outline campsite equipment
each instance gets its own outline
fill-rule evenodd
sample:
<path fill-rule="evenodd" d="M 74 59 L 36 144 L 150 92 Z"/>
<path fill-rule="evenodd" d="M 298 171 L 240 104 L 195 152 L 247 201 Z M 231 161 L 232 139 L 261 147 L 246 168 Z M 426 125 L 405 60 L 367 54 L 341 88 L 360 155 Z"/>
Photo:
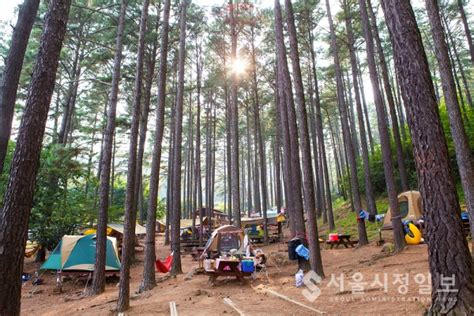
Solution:
<path fill-rule="evenodd" d="M 164 262 L 163 262 L 158 259 L 155 262 L 156 270 L 157 268 L 158 272 L 165 273 L 169 272 L 171 269 L 172 262 L 173 258 L 173 253 L 171 253 L 165 260 Z"/>
<path fill-rule="evenodd" d="M 231 225 L 224 225 L 215 230 L 207 242 L 203 251 L 203 255 L 212 256 L 218 256 L 222 254 L 228 253 L 231 249 L 237 249 L 237 253 L 242 254 L 245 252 L 244 245 L 244 237 L 243 230 L 235 226 Z"/>
<path fill-rule="evenodd" d="M 341 244 L 342 245 L 346 248 L 353 247 L 355 247 L 355 244 L 359 241 L 355 240 L 351 240 L 351 235 L 343 234 L 335 234 L 338 236 L 333 236 L 332 239 L 330 237 L 326 242 L 326 244 L 330 245 L 330 249 L 333 249 L 334 247 L 338 248 Z"/>
<path fill-rule="evenodd" d="M 296 237 L 288 241 L 288 254 L 289 260 L 297 260 L 298 258 L 298 254 L 296 253 L 296 249 L 299 245 L 303 244 L 303 238 L 299 237 Z"/>
<path fill-rule="evenodd" d="M 330 233 L 328 236 L 328 240 L 334 242 L 334 241 L 338 241 L 339 239 L 339 234 L 335 233 Z"/>
<path fill-rule="evenodd" d="M 404 223 L 405 229 L 405 240 L 407 244 L 412 245 L 416 245 L 420 243 L 422 238 L 422 236 L 421 232 L 413 223 L 409 222 L 408 223 Z"/>
<path fill-rule="evenodd" d="M 465 235 L 466 236 L 468 236 L 470 233 L 469 213 L 467 212 L 462 212 L 461 214 L 461 218 Z M 472 235 L 471 238 L 473 237 Z"/>
<path fill-rule="evenodd" d="M 398 195 L 398 202 L 401 220 L 408 219 L 417 220 L 421 218 L 423 214 L 422 199 L 420 193 L 417 191 L 408 191 L 402 193 Z M 388 230 L 392 229 L 391 219 L 392 219 L 390 208 L 385 215 L 384 222 L 382 230 Z"/>
<path fill-rule="evenodd" d="M 241 268 L 242 272 L 254 272 L 255 268 L 254 261 L 253 259 L 245 259 L 241 261 Z"/>
<path fill-rule="evenodd" d="M 242 225 L 248 233 L 249 238 L 255 243 L 263 242 L 264 236 L 264 217 L 244 217 L 240 219 Z M 278 242 L 280 238 L 281 228 L 281 223 L 286 220 L 285 216 L 281 214 L 272 214 L 267 216 L 267 222 L 268 236 L 269 242 Z"/>
<path fill-rule="evenodd" d="M 310 255 L 308 248 L 307 248 L 303 245 L 301 244 L 296 247 L 295 252 L 296 252 L 298 256 L 305 258 L 307 260 L 309 260 L 309 253 Z"/>
<path fill-rule="evenodd" d="M 298 288 L 302 286 L 303 286 L 304 282 L 303 280 L 304 278 L 304 273 L 302 269 L 299 269 L 295 275 L 295 286 Z"/>
<path fill-rule="evenodd" d="M 95 235 L 65 235 L 58 244 L 44 264 L 41 266 L 40 270 L 51 270 L 74 271 L 93 271 L 95 262 L 96 250 L 96 239 Z M 120 271 L 120 262 L 118 257 L 117 244 L 116 239 L 112 237 L 107 237 L 106 252 L 106 271 Z"/>
<path fill-rule="evenodd" d="M 206 270 L 206 272 L 209 276 L 209 281 L 212 285 L 216 281 L 219 276 L 233 276 L 237 278 L 241 283 L 245 282 L 244 276 L 250 276 L 252 272 L 246 272 L 241 270 L 239 266 L 241 265 L 241 261 L 239 259 L 227 258 L 220 258 L 215 260 L 215 266 L 216 266 L 215 270 Z"/>

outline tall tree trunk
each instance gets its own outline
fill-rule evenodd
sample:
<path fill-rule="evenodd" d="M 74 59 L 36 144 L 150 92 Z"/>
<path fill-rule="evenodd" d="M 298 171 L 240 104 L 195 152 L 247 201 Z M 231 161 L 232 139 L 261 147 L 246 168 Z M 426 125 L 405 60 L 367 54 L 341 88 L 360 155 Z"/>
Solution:
<path fill-rule="evenodd" d="M 199 227 L 199 245 L 202 246 L 203 244 L 203 227 L 202 220 L 204 216 L 203 209 L 202 196 L 201 161 L 201 87 L 202 65 L 202 57 L 201 53 L 202 49 L 202 42 L 198 42 L 200 43 L 196 43 L 196 89 L 197 93 L 196 98 L 196 134 L 195 157 L 195 170 L 194 199 L 193 212 L 199 211 L 200 224 Z"/>
<path fill-rule="evenodd" d="M 158 190 L 159 186 L 159 177 L 161 157 L 164 126 L 164 113 L 166 97 L 166 86 L 168 47 L 169 18 L 170 14 L 170 0 L 165 0 L 164 4 L 161 34 L 160 53 L 160 62 L 158 78 L 158 101 L 156 117 L 156 123 L 155 138 L 153 148 L 151 173 L 150 177 L 149 200 L 147 214 L 146 236 L 145 243 L 145 254 L 143 280 L 140 289 L 142 291 L 146 291 L 151 289 L 156 285 L 155 270 L 155 260 L 156 262 L 155 245 L 156 217 Z"/>
<path fill-rule="evenodd" d="M 171 275 L 182 274 L 181 260 L 180 239 L 181 200 L 181 165 L 182 155 L 181 151 L 183 116 L 184 88 L 184 69 L 186 54 L 186 47 L 185 43 L 186 37 L 186 20 L 187 0 L 183 0 L 180 4 L 180 16 L 179 20 L 180 32 L 179 41 L 178 74 L 178 83 L 177 98 L 175 116 L 175 128 L 173 154 L 173 170 L 172 195 L 171 234 L 171 248 L 174 254 L 171 269 Z"/>
<path fill-rule="evenodd" d="M 139 126 L 139 119 L 141 106 L 145 45 L 145 38 L 147 26 L 149 0 L 144 0 L 141 13 L 136 66 L 133 103 L 132 110 L 132 116 L 130 136 L 128 164 L 124 221 L 123 243 L 122 250 L 118 300 L 117 305 L 117 312 L 123 312 L 129 309 L 130 303 L 130 268 L 135 246 L 136 208 L 136 196 L 135 192 L 136 184 L 137 153 Z"/>
<path fill-rule="evenodd" d="M 366 138 L 365 122 L 364 121 L 359 86 L 357 62 L 354 45 L 354 37 L 351 20 L 352 18 L 350 9 L 346 0 L 344 0 L 345 20 L 346 28 L 347 32 L 351 66 L 352 70 L 353 86 L 355 94 L 356 111 L 357 111 L 359 129 L 364 172 L 365 188 L 365 193 L 368 212 L 373 215 L 377 214 L 377 210 L 373 191 L 368 152 L 368 148 Z"/>
<path fill-rule="evenodd" d="M 283 165 L 283 180 L 285 192 L 285 202 L 289 219 L 292 237 L 296 235 L 296 218 L 300 216 L 301 210 L 294 207 L 295 203 L 298 203 L 302 207 L 301 196 L 302 195 L 296 196 L 291 193 L 293 180 L 291 166 L 291 144 L 288 123 L 288 117 L 286 109 L 286 102 L 285 93 L 283 89 L 282 74 L 277 59 L 277 69 L 275 74 L 277 81 L 276 101 L 277 111 L 276 110 L 278 125 L 277 130 L 281 131 L 281 137 L 283 144 L 283 157 L 282 161 Z M 295 198 L 297 202 L 292 202 Z"/>
<path fill-rule="evenodd" d="M 229 108 L 230 110 L 230 123 L 231 145 L 231 172 L 232 182 L 231 184 L 232 198 L 233 222 L 236 227 L 241 227 L 241 217 L 240 194 L 239 169 L 239 142 L 238 119 L 238 103 L 237 94 L 239 78 L 237 73 L 233 71 L 231 78 L 231 100 Z M 237 34 L 235 14 L 235 10 L 233 0 L 229 0 L 229 9 L 231 28 L 231 40 L 232 44 L 231 51 L 231 56 L 233 63 L 237 58 Z"/>
<path fill-rule="evenodd" d="M 366 46 L 368 64 L 374 97 L 374 101 L 377 113 L 378 131 L 379 131 L 386 186 L 392 220 L 393 233 L 394 237 L 395 249 L 397 251 L 403 250 L 405 244 L 404 239 L 403 227 L 401 221 L 398 200 L 398 196 L 395 181 L 390 143 L 390 139 L 387 122 L 384 103 L 380 88 L 375 59 L 375 53 L 373 37 L 370 27 L 367 6 L 365 0 L 359 0 L 360 13 Z"/>
<path fill-rule="evenodd" d="M 33 72 L 27 101 L 19 130 L 16 147 L 11 164 L 10 173 L 3 201 L 3 206 L 0 212 L 0 271 L 0 315 L 20 315 L 21 285 L 21 275 L 23 271 L 24 254 L 27 235 L 29 217 L 33 201 L 40 156 L 45 128 L 54 87 L 58 62 L 66 28 L 71 0 L 51 0 L 45 18 L 44 30 L 41 37 L 39 50 Z"/>
<path fill-rule="evenodd" d="M 360 95 L 362 100 L 362 104 L 364 113 L 365 122 L 367 126 L 368 142 L 368 143 L 370 147 L 371 155 L 374 155 L 375 151 L 375 147 L 373 137 L 372 130 L 368 114 L 368 109 L 365 97 L 364 85 L 362 77 L 362 69 L 358 57 L 357 59 L 357 68 L 359 69 L 358 76 L 359 81 L 360 85 Z"/>
<path fill-rule="evenodd" d="M 464 0 L 457 0 L 457 4 L 460 14 L 467 40 L 470 53 L 471 61 L 474 65 L 474 47 L 470 29 L 469 30 L 469 26 L 464 8 L 463 1 Z"/>
<path fill-rule="evenodd" d="M 358 185 L 357 167 L 355 157 L 348 120 L 347 107 L 344 98 L 342 72 L 340 68 L 339 51 L 336 40 L 336 36 L 333 22 L 330 9 L 329 0 L 326 0 L 326 5 L 330 28 L 331 36 L 331 42 L 334 58 L 336 73 L 337 93 L 339 109 L 341 115 L 341 119 L 344 142 L 349 165 L 349 172 L 352 196 L 355 210 L 358 214 L 362 209 L 361 198 Z M 358 220 L 359 245 L 362 246 L 368 244 L 368 240 L 364 220 Z"/>
<path fill-rule="evenodd" d="M 306 213 L 308 217 L 308 233 L 311 268 L 323 278 L 324 275 L 319 243 L 319 235 L 317 225 L 313 170 L 311 155 L 311 149 L 308 122 L 300 64 L 296 27 L 292 5 L 290 0 L 285 0 L 285 4 L 287 16 L 287 22 L 290 47 L 290 57 L 292 62 L 293 76 L 296 100 L 296 108 L 301 146 L 303 179 L 303 187 L 304 205 Z"/>
<path fill-rule="evenodd" d="M 252 39 L 251 43 L 252 59 L 252 74 L 253 102 L 254 100 L 253 106 L 255 145 L 255 183 L 256 181 L 255 190 L 256 198 L 261 205 L 260 210 L 263 210 L 264 226 L 264 241 L 266 245 L 268 242 L 268 229 L 267 216 L 268 202 L 267 169 L 265 155 L 265 148 L 263 139 L 260 115 L 260 97 L 258 88 L 257 69 L 257 63 L 255 43 L 255 30 L 252 25 L 251 31 Z M 261 190 L 261 196 L 260 194 L 259 187 Z"/>
<path fill-rule="evenodd" d="M 289 153 L 285 154 L 286 168 L 290 169 L 285 181 L 289 181 L 288 186 L 288 197 L 290 197 L 288 207 L 293 227 L 292 233 L 299 237 L 305 236 L 305 225 L 303 209 L 301 172 L 299 154 L 299 141 L 291 80 L 287 62 L 283 31 L 282 13 L 279 0 L 275 0 L 274 4 L 275 24 L 275 34 L 277 57 L 277 65 L 279 76 L 279 85 L 278 90 L 282 90 L 283 94 L 280 103 L 280 113 L 283 129 L 288 131 L 287 138 L 285 141 L 285 150 Z"/>
<path fill-rule="evenodd" d="M 314 82 L 315 106 L 316 113 L 315 114 L 316 132 L 320 149 L 320 157 L 321 155 L 320 163 L 322 166 L 322 172 L 324 175 L 324 179 L 321 181 L 325 186 L 323 199 L 325 199 L 327 211 L 328 224 L 330 230 L 334 230 L 335 228 L 334 218 L 333 214 L 332 201 L 329 177 L 328 165 L 326 153 L 326 148 L 324 140 L 323 122 L 322 118 L 321 109 L 321 105 L 319 87 L 318 78 L 316 68 L 316 54 L 314 50 L 313 43 L 313 35 L 311 27 L 309 30 L 309 38 L 311 59 L 312 71 Z"/>
<path fill-rule="evenodd" d="M 39 6 L 40 0 L 25 0 L 21 6 L 18 14 L 18 18 L 13 33 L 10 49 L 6 58 L 5 66 L 3 74 L 1 78 L 0 87 L 0 174 L 2 174 L 9 141 L 14 113 L 14 109 L 23 61 L 29 38 Z"/>
<path fill-rule="evenodd" d="M 450 123 L 450 128 L 455 148 L 456 157 L 467 207 L 470 215 L 471 235 L 474 236 L 474 166 L 467 136 L 464 128 L 455 86 L 454 78 L 451 70 L 452 66 L 449 59 L 448 48 L 441 21 L 439 7 L 437 1 L 431 0 L 426 0 L 427 11 L 431 27 L 432 34 L 441 77 L 442 85 L 445 101 Z"/>
<path fill-rule="evenodd" d="M 465 315 L 471 314 L 474 307 L 474 275 L 473 264 L 466 239 L 463 234 L 455 183 L 451 172 L 446 141 L 445 140 L 428 64 L 421 37 L 410 2 L 402 0 L 382 1 L 382 6 L 391 36 L 391 41 L 394 48 L 394 56 L 396 68 L 400 75 L 400 82 L 413 143 L 415 162 L 425 214 L 426 224 L 425 234 L 427 242 L 432 285 L 430 314 Z M 446 278 L 454 278 L 454 285 L 450 287 L 451 291 L 446 292 Z"/>
<path fill-rule="evenodd" d="M 460 60 L 459 54 L 457 50 L 457 46 L 454 40 L 450 29 L 449 24 L 445 15 L 443 15 L 444 21 L 445 23 L 447 36 L 451 43 L 451 48 L 452 46 L 454 58 L 452 66 L 454 70 L 456 68 L 455 67 L 454 63 L 457 62 L 459 71 L 461 76 L 461 79 L 463 83 L 466 97 L 469 105 L 471 108 L 474 107 L 474 105 L 467 80 L 463 65 L 462 64 Z M 462 94 L 460 85 L 459 88 L 459 93 Z"/>
<path fill-rule="evenodd" d="M 146 76 L 143 97 L 143 105 L 141 109 L 139 126 L 139 139 L 137 155 L 136 180 L 135 187 L 135 201 L 140 201 L 143 197 L 143 177 L 142 173 L 143 167 L 143 160 L 145 149 L 147 129 L 148 127 L 148 118 L 150 109 L 151 95 L 151 91 L 153 84 L 155 69 L 156 55 L 158 43 L 158 37 L 156 37 L 153 42 L 151 52 L 148 57 L 146 65 Z M 139 221 L 141 225 L 145 222 L 145 211 L 142 204 L 140 207 L 137 207 L 139 214 Z M 155 32 L 158 32 L 159 22 L 159 13 L 155 25 Z"/>
<path fill-rule="evenodd" d="M 395 103 L 390 83 L 388 68 L 378 31 L 376 18 L 371 4 L 371 0 L 367 0 L 367 6 L 371 21 L 371 28 L 373 33 L 373 37 L 376 45 L 375 46 L 379 61 L 383 84 L 385 90 L 392 126 L 392 130 L 395 146 L 397 161 L 397 167 L 399 172 L 402 191 L 409 191 L 409 186 L 408 177 L 405 166 L 404 155 L 401 139 Z"/>
<path fill-rule="evenodd" d="M 105 131 L 102 158 L 100 162 L 101 166 L 100 184 L 99 191 L 99 211 L 97 224 L 96 243 L 96 255 L 92 285 L 90 292 L 91 295 L 96 295 L 102 293 L 105 289 L 105 274 L 106 256 L 107 234 L 106 234 L 108 218 L 109 198 L 111 163 L 115 130 L 115 123 L 121 68 L 123 41 L 123 36 L 125 25 L 125 20 L 127 5 L 127 0 L 122 0 L 121 2 L 119 19 L 116 40 L 116 47 L 112 80 L 112 84 L 108 102 L 107 123 Z"/>
<path fill-rule="evenodd" d="M 246 108 L 246 132 L 247 154 L 246 160 L 247 168 L 244 168 L 245 171 L 246 169 L 248 174 L 247 179 L 247 186 L 248 196 L 247 213 L 249 217 L 253 209 L 260 214 L 261 212 L 260 205 L 253 205 L 254 200 L 253 197 L 257 195 L 258 190 L 254 190 L 252 187 L 252 179 L 258 177 L 258 173 L 252 173 L 253 165 L 251 159 L 251 153 L 252 143 L 250 135 L 250 129 L 249 110 L 249 106 L 247 103 Z"/>

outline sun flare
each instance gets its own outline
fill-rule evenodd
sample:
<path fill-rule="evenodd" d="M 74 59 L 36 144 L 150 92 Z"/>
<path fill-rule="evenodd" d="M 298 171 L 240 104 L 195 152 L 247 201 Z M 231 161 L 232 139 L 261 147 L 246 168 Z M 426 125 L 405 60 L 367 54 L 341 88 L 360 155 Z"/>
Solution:
<path fill-rule="evenodd" d="M 248 65 L 246 61 L 246 60 L 240 58 L 236 58 L 231 65 L 231 68 L 232 72 L 238 75 L 244 74 L 246 70 Z"/>

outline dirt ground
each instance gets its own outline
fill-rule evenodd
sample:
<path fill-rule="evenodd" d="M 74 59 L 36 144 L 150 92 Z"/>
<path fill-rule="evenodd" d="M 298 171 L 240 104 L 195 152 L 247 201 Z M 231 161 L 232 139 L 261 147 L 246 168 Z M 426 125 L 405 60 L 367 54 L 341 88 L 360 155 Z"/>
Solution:
<path fill-rule="evenodd" d="M 268 268 L 268 280 L 264 274 L 259 274 L 255 280 L 251 278 L 243 285 L 233 279 L 221 278 L 215 286 L 208 283 L 208 276 L 196 273 L 190 280 L 185 280 L 186 274 L 198 266 L 198 261 L 193 261 L 190 255 L 183 256 L 182 263 L 184 273 L 175 278 L 167 278 L 157 272 L 157 277 L 160 281 L 154 290 L 140 294 L 133 294 L 128 315 L 170 315 L 169 302 L 175 301 L 179 315 L 239 315 L 236 311 L 224 302 L 224 298 L 230 298 L 240 311 L 248 315 L 317 315 L 316 309 L 329 315 L 421 315 L 430 304 L 427 252 L 426 245 L 409 246 L 402 253 L 389 257 L 375 244 L 360 248 L 322 249 L 325 278 L 318 286 L 311 284 L 296 288 L 294 275 L 297 270 L 297 263 L 288 260 L 286 243 L 282 243 L 261 247 L 269 257 Z M 106 292 L 96 297 L 83 297 L 85 284 L 74 279 L 64 282 L 63 292 L 59 294 L 55 292 L 56 280 L 54 274 L 47 272 L 40 277 L 45 280 L 43 285 L 33 286 L 30 281 L 25 283 L 22 290 L 22 315 L 113 315 L 118 291 L 116 279 L 107 285 Z M 131 288 L 132 294 L 139 288 L 143 270 L 143 252 L 138 252 L 137 261 L 131 271 Z M 163 259 L 168 255 L 170 248 L 163 246 L 163 237 L 157 237 L 158 258 Z M 270 290 L 315 309 L 311 310 L 273 295 L 266 290 Z M 24 272 L 33 273 L 37 267 L 30 258 L 26 260 Z"/>

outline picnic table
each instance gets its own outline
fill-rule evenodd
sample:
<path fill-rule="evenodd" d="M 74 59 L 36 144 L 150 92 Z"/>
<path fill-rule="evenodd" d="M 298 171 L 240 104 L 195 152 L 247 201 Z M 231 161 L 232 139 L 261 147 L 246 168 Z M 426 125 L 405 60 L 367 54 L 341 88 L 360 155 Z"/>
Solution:
<path fill-rule="evenodd" d="M 216 259 L 216 265 L 215 270 L 206 270 L 206 272 L 209 276 L 209 283 L 214 284 L 219 276 L 232 276 L 239 280 L 243 284 L 245 281 L 244 276 L 249 276 L 252 274 L 249 272 L 242 272 L 239 267 L 241 261 L 237 259 Z"/>
<path fill-rule="evenodd" d="M 351 240 L 351 235 L 343 234 L 339 234 L 338 236 L 338 240 L 327 240 L 326 242 L 329 246 L 330 244 L 330 249 L 337 248 L 341 245 L 342 245 L 346 248 L 352 247 L 356 247 L 353 245 L 358 242 L 357 241 Z"/>

